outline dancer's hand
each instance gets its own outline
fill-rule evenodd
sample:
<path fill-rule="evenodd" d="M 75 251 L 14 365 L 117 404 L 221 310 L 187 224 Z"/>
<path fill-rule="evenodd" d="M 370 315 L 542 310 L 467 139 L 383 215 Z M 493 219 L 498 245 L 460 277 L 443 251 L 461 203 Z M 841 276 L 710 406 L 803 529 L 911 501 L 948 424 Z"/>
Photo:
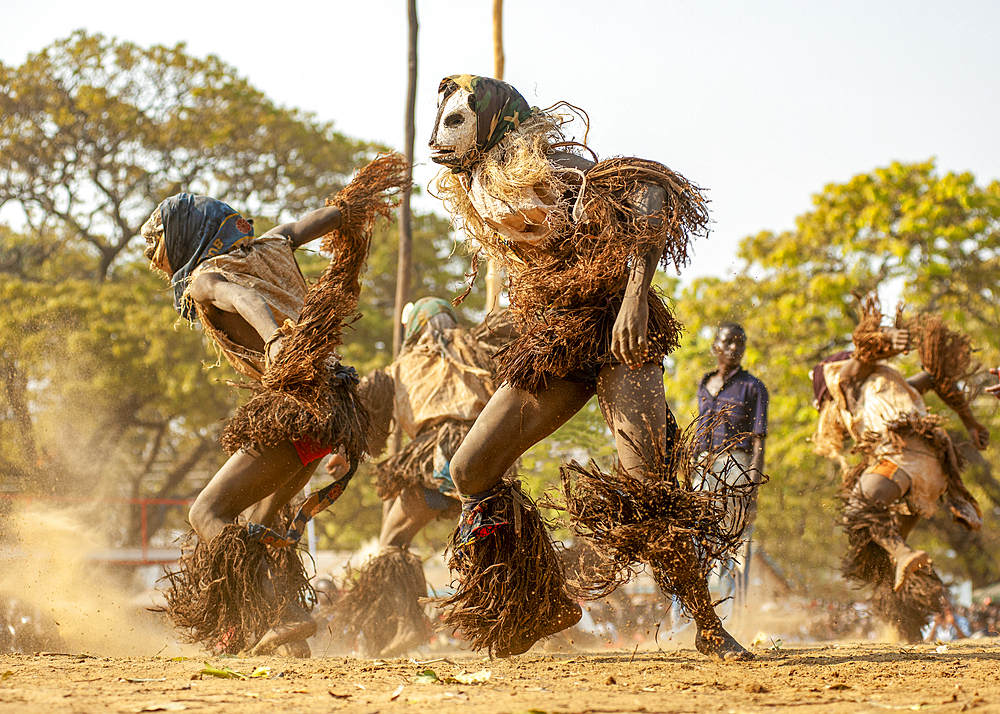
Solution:
<path fill-rule="evenodd" d="M 899 352 L 907 353 L 911 346 L 911 335 L 908 328 L 884 328 L 886 333 L 890 337 L 893 350 L 898 353 Z"/>
<path fill-rule="evenodd" d="M 1000 399 L 1000 382 L 998 384 L 986 387 L 984 391 L 988 394 L 992 395 L 999 399 Z M 993 368 L 988 371 L 994 375 L 1000 376 L 1000 368 Z"/>
<path fill-rule="evenodd" d="M 646 300 L 638 296 L 630 296 L 626 294 L 612 330 L 611 349 L 615 358 L 631 369 L 638 369 L 644 364 L 649 352 L 647 337 L 648 317 L 648 304 Z"/>
<path fill-rule="evenodd" d="M 983 450 L 987 448 L 989 444 L 989 430 L 974 418 L 971 418 L 967 420 L 963 420 L 973 445 L 979 450 Z"/>

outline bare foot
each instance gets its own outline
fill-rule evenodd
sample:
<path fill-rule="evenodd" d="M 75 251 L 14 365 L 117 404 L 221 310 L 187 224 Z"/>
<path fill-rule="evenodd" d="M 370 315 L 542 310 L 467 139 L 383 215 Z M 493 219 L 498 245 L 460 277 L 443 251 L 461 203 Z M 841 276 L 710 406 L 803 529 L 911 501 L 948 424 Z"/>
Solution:
<path fill-rule="evenodd" d="M 894 591 L 899 591 L 903 586 L 910 575 L 920 568 L 925 566 L 930 568 L 932 563 L 931 559 L 926 552 L 919 550 L 909 550 L 897 559 L 896 571 L 894 587 Z"/>
<path fill-rule="evenodd" d="M 537 641 L 555 634 L 576 624 L 582 617 L 582 610 L 579 604 L 567 600 L 560 612 L 552 622 L 540 632 L 532 633 L 523 633 L 521 637 L 512 641 L 508 647 L 497 650 L 494 655 L 499 658 L 504 658 L 524 653 L 532 647 Z"/>
<path fill-rule="evenodd" d="M 426 638 L 422 635 L 414 623 L 408 621 L 400 620 L 395 635 L 388 645 L 376 655 L 380 658 L 390 658 L 398 656 L 415 649 L 425 642 Z"/>
<path fill-rule="evenodd" d="M 721 625 L 712 628 L 704 627 L 699 627 L 695 640 L 695 646 L 698 651 L 708 656 L 726 661 L 745 661 L 754 659 L 755 655 L 740 645 Z"/>
<path fill-rule="evenodd" d="M 250 651 L 251 656 L 256 656 L 273 654 L 280 646 L 304 640 L 317 632 L 317 623 L 299 607 L 287 607 L 284 612 L 288 619 L 269 630 Z"/>

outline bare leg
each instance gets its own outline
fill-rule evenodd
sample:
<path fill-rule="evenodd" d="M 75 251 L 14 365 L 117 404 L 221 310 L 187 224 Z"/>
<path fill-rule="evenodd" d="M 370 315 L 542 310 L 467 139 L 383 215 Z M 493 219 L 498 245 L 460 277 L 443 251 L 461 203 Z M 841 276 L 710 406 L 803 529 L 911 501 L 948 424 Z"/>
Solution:
<path fill-rule="evenodd" d="M 289 603 L 281 613 L 281 623 L 270 629 L 257 643 L 250 652 L 255 656 L 273 654 L 281 645 L 287 645 L 292 656 L 303 657 L 310 657 L 309 647 L 305 640 L 316 633 L 318 627 L 314 619 L 302 608 L 294 603 Z"/>
<path fill-rule="evenodd" d="M 549 380 L 547 388 L 535 395 L 505 384 L 496 391 L 451 460 L 450 473 L 460 492 L 466 495 L 481 493 L 495 487 L 503 475 L 526 450 L 554 431 L 582 408 L 594 393 L 591 387 L 585 384 L 555 378 Z"/>
<path fill-rule="evenodd" d="M 647 364 L 634 371 L 623 365 L 608 365 L 599 374 L 597 392 L 602 411 L 615 436 L 621 466 L 636 478 L 644 478 L 645 464 L 656 463 L 658 443 L 662 444 L 666 426 L 666 411 L 662 372 L 658 365 Z M 724 628 L 714 609 L 706 580 L 700 573 L 696 550 L 690 542 L 679 538 L 676 543 L 677 560 L 670 563 L 655 564 L 654 573 L 658 570 L 672 582 L 682 584 L 684 603 L 697 625 L 696 648 L 704 654 L 725 659 L 748 659 L 753 657 Z"/>
<path fill-rule="evenodd" d="M 258 655 L 269 654 L 276 651 L 285 652 L 289 656 L 306 659 L 312 655 L 306 639 L 314 635 L 319 627 L 307 611 L 295 603 L 289 603 L 283 611 L 281 623 L 268 631 L 254 647 L 252 653 Z M 272 527 L 279 511 L 306 487 L 320 460 L 316 460 L 308 465 L 300 468 L 299 472 L 273 494 L 260 501 L 251 510 L 249 521 Z"/>
<path fill-rule="evenodd" d="M 208 543 L 242 512 L 253 507 L 253 518 L 264 524 L 271 523 L 279 509 L 303 488 L 315 468 L 315 463 L 304 468 L 292 442 L 284 442 L 272 447 L 264 447 L 257 456 L 246 450 L 237 451 L 217 473 L 198 497 L 190 512 L 190 522 L 201 540 Z M 287 643 L 299 654 L 308 649 L 300 644 L 291 645 L 304 640 L 315 633 L 317 627 L 310 615 L 297 605 L 291 604 L 284 609 L 281 623 L 267 632 L 252 650 L 253 654 L 268 654 Z M 261 577 L 267 579 L 267 573 L 262 568 Z"/>
<path fill-rule="evenodd" d="M 379 541 L 380 551 L 390 546 L 408 548 L 414 537 L 440 513 L 428 507 L 423 491 L 423 487 L 406 487 L 391 504 L 383 521 Z"/>
<path fill-rule="evenodd" d="M 460 492 L 465 495 L 480 494 L 495 487 L 509 468 L 524 451 L 553 432 L 584 406 L 595 391 L 590 385 L 561 379 L 550 379 L 547 388 L 535 395 L 503 384 L 490 400 L 450 462 L 450 473 Z M 582 610 L 560 588 L 558 614 L 548 619 L 543 628 L 532 627 L 521 631 L 514 641 L 495 651 L 496 656 L 505 657 L 522 653 L 539 640 L 573 625 L 582 617 Z"/>
<path fill-rule="evenodd" d="M 656 454 L 655 442 L 662 442 L 666 427 L 666 407 L 662 371 L 658 365 L 646 364 L 635 371 L 623 365 L 607 365 L 600 371 L 597 384 L 597 395 L 602 412 L 614 435 L 621 466 L 640 479 L 646 463 L 654 463 Z"/>
<path fill-rule="evenodd" d="M 688 550 L 686 557 L 679 563 L 670 563 L 671 574 L 674 579 L 685 583 L 684 594 L 680 596 L 684 604 L 694 619 L 697 630 L 695 641 L 696 649 L 703 654 L 727 660 L 743 660 L 752 659 L 753 655 L 725 630 L 714 608 L 706 580 L 698 570 L 696 561 L 697 555 L 690 541 L 678 542 L 678 551 Z"/>
<path fill-rule="evenodd" d="M 189 518 L 192 526 L 202 541 L 208 543 L 242 512 L 251 506 L 273 494 L 291 481 L 298 480 L 303 466 L 292 442 L 283 442 L 275 446 L 263 448 L 258 457 L 243 449 L 233 454 L 198 496 L 190 511 Z"/>
<path fill-rule="evenodd" d="M 274 520 L 281 509 L 305 489 L 314 473 L 319 459 L 307 465 L 300 468 L 299 472 L 289 479 L 287 483 L 272 494 L 259 502 L 249 511 L 248 520 L 252 522 L 261 524 L 270 527 L 274 524 Z"/>
<path fill-rule="evenodd" d="M 932 561 L 925 551 L 912 549 L 905 540 L 919 519 L 919 516 L 901 516 L 900 521 L 900 531 L 896 537 L 875 540 L 889 555 L 896 567 L 894 586 L 894 590 L 899 591 L 911 575 L 922 567 L 930 567 Z M 858 487 L 866 498 L 887 508 L 904 496 L 910 484 L 910 478 L 901 469 L 897 469 L 894 481 L 878 473 L 866 472 L 859 478 Z"/>

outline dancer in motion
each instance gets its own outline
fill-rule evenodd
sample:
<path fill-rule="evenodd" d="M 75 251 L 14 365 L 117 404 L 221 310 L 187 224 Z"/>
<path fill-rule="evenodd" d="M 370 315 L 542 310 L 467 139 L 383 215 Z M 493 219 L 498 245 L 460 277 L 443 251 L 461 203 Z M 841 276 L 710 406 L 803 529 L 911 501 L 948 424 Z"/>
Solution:
<path fill-rule="evenodd" d="M 328 206 L 254 238 L 252 222 L 215 198 L 182 193 L 162 201 L 142 229 L 151 263 L 171 279 L 177 312 L 190 321 L 198 320 L 230 364 L 250 381 L 251 398 L 227 424 L 221 441 L 231 456 L 196 499 L 189 516 L 198 544 L 183 555 L 179 570 L 168 574 L 167 612 L 190 639 L 220 651 L 266 654 L 285 644 L 292 655 L 309 656 L 306 640 L 317 628 L 307 613 L 314 596 L 294 547 L 308 520 L 339 497 L 367 448 L 369 420 L 358 393 L 356 372 L 337 361 L 343 323 L 355 310 L 374 218 L 392 208 L 386 196 L 406 182 L 406 162 L 397 156 L 383 156 L 370 163 Z M 338 446 L 353 466 L 343 478 L 310 496 L 294 516 L 276 532 L 276 517 L 308 481 L 319 460 Z M 336 256 L 315 285 L 309 290 L 295 260 L 293 250 L 326 235 L 322 248 Z"/>
<path fill-rule="evenodd" d="M 472 334 L 460 326 L 457 314 L 448 301 L 428 296 L 413 303 L 404 314 L 405 336 L 401 353 L 384 372 L 392 384 L 388 399 L 394 420 L 410 439 L 404 448 L 376 466 L 378 494 L 386 504 L 379 541 L 379 551 L 352 579 L 351 588 L 340 602 L 334 630 L 345 633 L 349 642 L 366 657 L 391 657 L 427 643 L 431 629 L 420 600 L 428 594 L 421 561 L 408 549 L 413 539 L 433 518 L 456 518 L 461 507 L 449 467 L 452 457 L 494 391 L 490 365 L 490 348 L 476 341 Z"/>
<path fill-rule="evenodd" d="M 900 309 L 893 327 L 882 327 L 882 314 L 874 297 L 863 301 L 861 321 L 854 333 L 854 351 L 837 353 L 815 367 L 813 374 L 815 397 L 821 414 L 814 441 L 817 453 L 839 461 L 846 468 L 840 496 L 845 501 L 844 522 L 850 545 L 843 566 L 844 576 L 859 585 L 871 587 L 874 611 L 909 641 L 920 641 L 922 628 L 942 610 L 944 590 L 927 553 L 910 547 L 905 541 L 921 517 L 930 518 L 944 503 L 956 521 L 971 531 L 982 527 L 982 515 L 975 499 L 964 486 L 960 474 L 961 465 L 941 417 L 929 412 L 921 395 L 932 389 L 959 416 L 977 450 L 988 447 L 989 432 L 971 413 L 969 396 L 955 385 L 976 371 L 970 360 L 970 340 L 951 330 L 934 314 L 904 324 Z M 886 360 L 916 346 L 924 369 L 908 379 Z M 854 440 L 853 453 L 861 453 L 862 459 L 851 466 L 841 454 L 845 437 Z"/>
<path fill-rule="evenodd" d="M 577 623 L 582 613 L 568 590 L 550 538 L 535 507 L 517 482 L 502 478 L 525 450 L 553 432 L 596 395 L 617 444 L 620 475 L 631 483 L 667 484 L 674 461 L 664 453 L 668 420 L 662 380 L 662 358 L 676 347 L 681 326 L 651 285 L 657 263 L 685 265 L 690 236 L 706 231 L 707 211 L 699 189 L 660 163 L 639 159 L 590 160 L 580 152 L 587 148 L 564 140 L 558 113 L 531 108 L 514 87 L 495 79 L 457 74 L 440 82 L 437 117 L 430 143 L 432 160 L 444 166 L 434 186 L 458 225 L 508 271 L 511 308 L 520 336 L 496 355 L 498 388 L 451 461 L 451 474 L 461 494 L 463 509 L 454 539 L 452 564 L 459 574 L 459 588 L 445 603 L 444 621 L 480 648 L 500 657 L 522 653 L 538 640 Z M 704 653 L 732 659 L 750 656 L 724 629 L 712 606 L 705 580 L 705 560 L 689 530 L 682 536 L 659 520 L 660 533 L 648 541 L 666 538 L 672 557 L 642 549 L 608 555 L 625 570 L 637 559 L 649 562 L 664 593 L 679 597 L 698 625 L 696 646 Z M 637 509 L 618 511 L 626 528 L 647 526 L 661 515 Z M 567 501 L 571 511 L 582 502 L 568 480 Z M 714 518 L 701 518 L 702 527 L 715 528 L 725 513 L 721 508 Z M 617 479 L 597 476 L 588 483 L 618 488 Z M 645 512 L 640 524 L 626 520 Z"/>

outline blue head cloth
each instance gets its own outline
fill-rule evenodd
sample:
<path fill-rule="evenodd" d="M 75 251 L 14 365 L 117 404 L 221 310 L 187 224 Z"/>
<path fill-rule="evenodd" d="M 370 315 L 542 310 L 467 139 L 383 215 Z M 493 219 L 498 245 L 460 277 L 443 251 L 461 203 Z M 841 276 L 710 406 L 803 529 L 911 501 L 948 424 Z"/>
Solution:
<path fill-rule="evenodd" d="M 244 218 L 229 205 L 211 197 L 181 193 L 164 200 L 160 205 L 160 209 L 167 260 L 173 273 L 171 281 L 174 292 L 174 307 L 185 319 L 192 320 L 196 317 L 191 300 L 184 300 L 183 296 L 190 276 L 197 266 L 205 260 L 228 252 L 252 241 L 254 236 L 253 222 Z"/>

